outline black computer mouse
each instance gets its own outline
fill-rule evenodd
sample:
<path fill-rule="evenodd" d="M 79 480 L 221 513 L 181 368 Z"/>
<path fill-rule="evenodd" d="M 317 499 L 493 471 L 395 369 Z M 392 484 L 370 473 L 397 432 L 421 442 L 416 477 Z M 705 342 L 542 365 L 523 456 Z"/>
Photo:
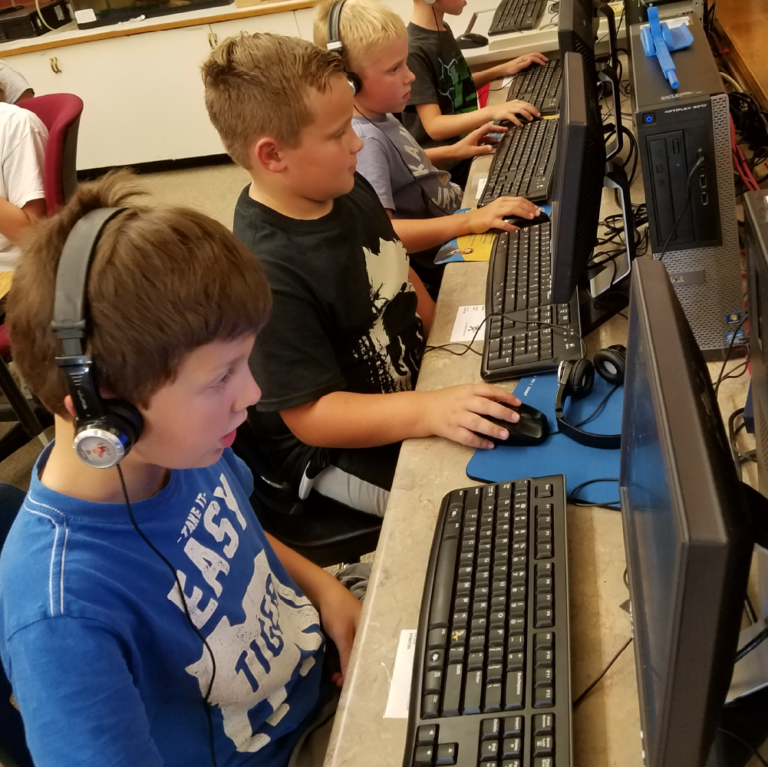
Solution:
<path fill-rule="evenodd" d="M 488 39 L 480 34 L 472 32 L 467 32 L 457 37 L 456 42 L 460 49 L 467 49 L 483 47 L 488 45 Z"/>
<path fill-rule="evenodd" d="M 508 431 L 509 435 L 508 440 L 503 440 L 487 435 L 480 435 L 492 442 L 497 446 L 530 446 L 537 445 L 546 440 L 549 435 L 549 425 L 546 415 L 537 409 L 523 403 L 514 409 L 520 414 L 520 420 L 514 423 L 488 416 L 482 416 L 487 420 Z"/>

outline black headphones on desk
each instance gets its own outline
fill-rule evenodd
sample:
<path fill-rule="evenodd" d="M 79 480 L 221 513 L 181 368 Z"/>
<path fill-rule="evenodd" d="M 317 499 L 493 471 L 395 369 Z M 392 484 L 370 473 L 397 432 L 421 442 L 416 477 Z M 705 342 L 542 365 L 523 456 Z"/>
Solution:
<path fill-rule="evenodd" d="M 327 50 L 338 52 L 344 59 L 343 48 L 343 44 L 341 40 L 340 27 L 340 18 L 345 0 L 337 0 L 331 7 L 328 15 L 327 34 L 327 42 L 326 46 Z M 346 75 L 355 96 L 359 93 L 362 88 L 362 82 L 359 76 L 352 72 L 344 70 Z"/>
<path fill-rule="evenodd" d="M 75 409 L 75 437 L 73 446 L 83 463 L 95 468 L 110 468 L 118 463 L 138 440 L 143 430 L 143 420 L 138 410 L 128 402 L 115 399 L 103 399 L 99 393 L 97 369 L 93 359 L 85 350 L 89 318 L 86 317 L 87 285 L 89 272 L 99 239 L 107 223 L 125 210 L 124 208 L 103 208 L 90 211 L 77 221 L 67 237 L 57 269 L 52 329 L 60 343 L 60 353 L 55 360 L 63 372 Z"/>
<path fill-rule="evenodd" d="M 558 388 L 555 401 L 555 414 L 559 432 L 580 444 L 590 447 L 602 449 L 618 449 L 620 445 L 621 435 L 603 435 L 585 431 L 565 421 L 564 410 L 565 401 L 570 397 L 580 399 L 587 396 L 591 391 L 593 386 L 595 371 L 605 380 L 617 387 L 624 383 L 626 364 L 626 348 L 622 345 L 613 345 L 597 352 L 594 358 L 594 364 L 587 359 L 561 362 L 558 371 Z"/>

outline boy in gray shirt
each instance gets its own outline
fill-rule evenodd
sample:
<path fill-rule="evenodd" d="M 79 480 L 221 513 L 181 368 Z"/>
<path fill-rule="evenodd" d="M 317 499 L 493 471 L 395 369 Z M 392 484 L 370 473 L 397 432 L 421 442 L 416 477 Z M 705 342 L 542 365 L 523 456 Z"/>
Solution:
<path fill-rule="evenodd" d="M 501 197 L 483 208 L 453 215 L 461 203 L 462 189 L 450 181 L 450 174 L 438 168 L 461 159 L 492 153 L 489 134 L 506 130 L 487 123 L 454 144 L 423 150 L 391 113 L 402 111 L 408 101 L 414 76 L 407 67 L 408 39 L 404 23 L 392 9 L 374 0 L 346 0 L 338 22 L 345 70 L 356 74 L 361 86 L 355 96 L 353 129 L 364 140 L 364 148 L 359 152 L 357 169 L 372 185 L 392 220 L 395 231 L 409 253 L 412 266 L 433 294 L 439 282 L 440 270 L 434 266 L 434 256 L 441 245 L 459 236 L 483 233 L 491 229 L 510 231 L 516 228 L 502 219 L 511 216 L 533 218 L 540 212 L 533 203 L 518 197 Z M 314 42 L 323 48 L 328 44 L 328 15 L 335 0 L 326 0 L 317 6 L 314 27 Z"/>

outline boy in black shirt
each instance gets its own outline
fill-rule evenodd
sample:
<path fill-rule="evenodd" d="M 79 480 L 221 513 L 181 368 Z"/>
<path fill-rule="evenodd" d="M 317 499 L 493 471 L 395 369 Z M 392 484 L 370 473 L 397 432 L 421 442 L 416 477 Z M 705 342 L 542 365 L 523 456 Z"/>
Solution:
<path fill-rule="evenodd" d="M 444 21 L 444 15 L 459 15 L 466 4 L 466 0 L 436 0 L 432 4 L 422 0 L 414 0 L 414 9 L 408 29 L 409 45 L 408 67 L 416 78 L 411 89 L 411 97 L 403 114 L 403 123 L 423 148 L 429 148 L 449 145 L 459 137 L 491 121 L 507 120 L 516 125 L 539 116 L 539 111 L 531 104 L 518 100 L 478 108 L 477 89 L 496 79 L 516 74 L 532 64 L 544 65 L 548 61 L 542 53 L 527 54 L 479 72 L 472 74 L 450 28 Z M 453 181 L 464 187 L 471 161 L 467 160 L 449 167 Z"/>
<path fill-rule="evenodd" d="M 438 434 L 474 447 L 493 447 L 482 435 L 500 436 L 505 431 L 481 417 L 487 415 L 515 422 L 519 416 L 505 405 L 519 405 L 518 398 L 493 385 L 457 386 L 435 392 L 413 392 L 434 305 L 419 280 L 408 266 L 408 257 L 374 191 L 355 171 L 356 155 L 363 145 L 352 129 L 353 97 L 338 56 L 299 39 L 268 34 L 240 35 L 218 46 L 203 67 L 207 110 L 230 155 L 250 172 L 253 181 L 243 192 L 236 207 L 234 231 L 261 261 L 273 291 L 273 313 L 254 350 L 250 364 L 258 374 L 263 396 L 251 419 L 264 453 L 281 481 L 287 481 L 303 499 L 313 490 L 366 512 L 384 513 L 401 440 Z"/>

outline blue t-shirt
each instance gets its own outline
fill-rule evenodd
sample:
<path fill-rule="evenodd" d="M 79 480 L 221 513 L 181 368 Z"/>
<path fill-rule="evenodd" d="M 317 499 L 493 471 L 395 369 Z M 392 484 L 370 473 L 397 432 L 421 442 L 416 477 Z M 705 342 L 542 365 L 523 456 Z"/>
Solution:
<path fill-rule="evenodd" d="M 211 656 L 183 613 L 173 573 L 136 533 L 124 504 L 91 503 L 56 493 L 41 484 L 37 475 L 50 453 L 46 449 L 34 470 L 30 490 L 9 534 L 0 559 L 0 654 L 24 719 L 28 745 L 37 766 L 211 765 L 210 746 L 204 699 L 212 674 Z M 132 504 L 137 525 L 177 572 L 191 617 L 213 652 L 216 671 L 210 697 L 214 747 L 219 767 L 286 765 L 293 747 L 323 701 L 320 692 L 324 642 L 317 611 L 288 576 L 266 538 L 248 502 L 253 480 L 246 466 L 229 451 L 210 468 L 171 472 L 167 486 L 152 498 Z"/>

